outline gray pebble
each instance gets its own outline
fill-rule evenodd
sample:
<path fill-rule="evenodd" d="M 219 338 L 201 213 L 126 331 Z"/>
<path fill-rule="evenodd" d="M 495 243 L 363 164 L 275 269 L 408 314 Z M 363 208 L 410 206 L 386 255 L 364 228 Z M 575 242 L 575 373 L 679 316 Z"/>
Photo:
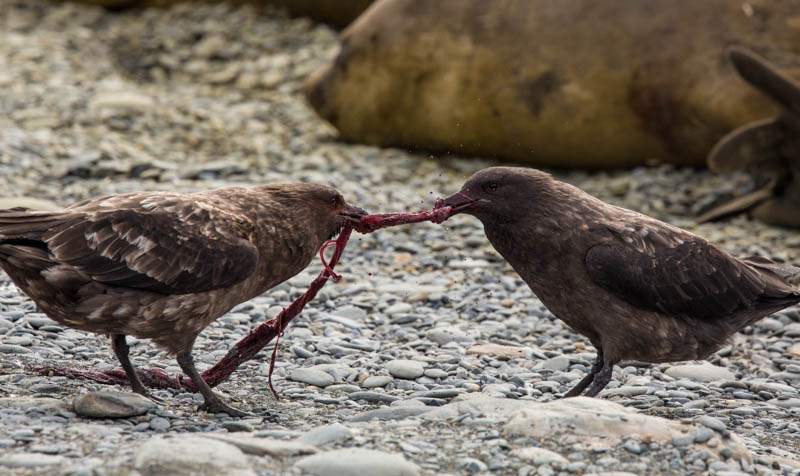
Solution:
<path fill-rule="evenodd" d="M 413 308 L 411 304 L 404 302 L 397 302 L 384 310 L 384 314 L 390 317 L 400 314 L 409 312 L 413 310 Z"/>
<path fill-rule="evenodd" d="M 634 439 L 627 439 L 623 444 L 623 448 L 629 452 L 637 455 L 643 452 L 642 444 L 641 446 L 640 442 Z"/>
<path fill-rule="evenodd" d="M 96 391 L 80 395 L 74 398 L 72 403 L 74 411 L 79 415 L 98 418 L 123 418 L 133 416 L 141 415 L 156 407 L 155 403 L 143 396 L 135 393 L 129 392 Z"/>
<path fill-rule="evenodd" d="M 32 352 L 32 350 L 28 348 L 18 345 L 4 344 L 0 344 L 0 353 L 11 354 L 28 354 Z"/>
<path fill-rule="evenodd" d="M 424 371 L 424 365 L 420 362 L 409 360 L 394 360 L 392 361 L 386 362 L 385 367 L 391 375 L 397 378 L 410 379 L 414 379 L 423 375 Z"/>
<path fill-rule="evenodd" d="M 481 461 L 477 459 L 473 458 L 463 458 L 457 462 L 457 466 L 467 472 L 472 473 L 481 473 L 487 471 L 488 469 L 487 465 Z"/>
<path fill-rule="evenodd" d="M 238 476 L 256 476 L 250 466 L 250 462 L 245 454 L 235 446 L 225 442 L 193 435 L 179 435 L 173 438 L 166 438 L 157 436 L 147 441 L 136 450 L 133 461 L 135 469 L 144 476 L 155 476 L 166 474 L 203 476 L 213 476 L 223 474 L 234 474 Z"/>
<path fill-rule="evenodd" d="M 700 427 L 691 432 L 694 439 L 694 442 L 699 443 L 704 443 L 711 439 L 714 435 L 714 431 L 707 427 Z"/>
<path fill-rule="evenodd" d="M 704 382 L 709 382 L 719 380 L 733 380 L 734 376 L 727 368 L 715 366 L 709 363 L 703 363 L 701 364 L 692 364 L 674 365 L 666 370 L 665 374 L 673 378 L 684 378 L 695 381 Z"/>
<path fill-rule="evenodd" d="M 361 385 L 365 388 L 369 388 L 384 387 L 393 381 L 393 377 L 379 375 L 377 376 L 372 376 L 367 378 Z"/>
<path fill-rule="evenodd" d="M 417 476 L 421 469 L 415 464 L 408 461 L 400 455 L 374 450 L 358 448 L 347 448 L 319 453 L 315 455 L 304 457 L 295 463 L 296 467 L 306 472 L 319 476 L 359 476 L 363 475 L 386 476 Z"/>
<path fill-rule="evenodd" d="M 435 389 L 437 390 L 432 390 L 419 395 L 419 397 L 438 399 L 444 399 L 453 398 L 459 395 L 460 392 L 456 389 Z"/>
<path fill-rule="evenodd" d="M 4 341 L 5 344 L 23 346 L 30 346 L 32 343 L 32 337 L 25 335 L 27 336 L 14 336 L 6 338 Z"/>
<path fill-rule="evenodd" d="M 376 420 L 400 420 L 408 418 L 412 418 L 431 411 L 434 408 L 425 406 L 420 407 L 414 406 L 396 406 L 391 407 L 381 408 L 360 413 L 349 418 L 349 421 L 356 422 L 362 422 Z"/>
<path fill-rule="evenodd" d="M 222 422 L 221 426 L 230 432 L 253 432 L 254 430 L 253 426 L 249 423 L 244 421 L 235 421 Z M 152 425 L 152 419 L 151 421 L 151 427 Z"/>
<path fill-rule="evenodd" d="M 314 353 L 313 353 L 302 347 L 297 345 L 295 345 L 291 347 L 291 349 L 298 357 L 305 358 L 310 358 L 314 356 Z"/>
<path fill-rule="evenodd" d="M 691 445 L 694 441 L 694 435 L 685 435 L 672 438 L 672 444 L 677 447 L 686 446 Z"/>
<path fill-rule="evenodd" d="M 778 400 L 770 402 L 779 407 L 784 408 L 800 408 L 800 398 L 790 398 L 788 399 Z"/>
<path fill-rule="evenodd" d="M 434 379 L 440 379 L 448 377 L 448 373 L 443 370 L 435 368 L 429 368 L 424 371 L 424 376 Z"/>
<path fill-rule="evenodd" d="M 164 431 L 170 428 L 171 425 L 169 420 L 167 418 L 159 417 L 152 417 L 149 423 L 149 427 L 153 430 L 160 431 Z"/>
<path fill-rule="evenodd" d="M 56 456 L 37 453 L 13 453 L 0 456 L 0 466 L 3 466 L 17 468 L 32 468 L 37 467 L 62 465 L 64 462 L 64 458 L 60 456 Z"/>
<path fill-rule="evenodd" d="M 542 363 L 542 369 L 555 371 L 562 372 L 568 370 L 570 365 L 570 361 L 569 357 L 565 356 L 557 356 L 551 358 L 547 360 Z"/>
<path fill-rule="evenodd" d="M 316 446 L 347 440 L 352 438 L 353 434 L 351 430 L 338 422 L 333 424 L 316 427 L 297 438 L 297 441 L 300 442 Z"/>
<path fill-rule="evenodd" d="M 303 368 L 296 368 L 290 372 L 289 379 L 300 382 L 320 387 L 326 387 L 335 383 L 335 381 L 333 376 L 325 372 L 313 369 Z"/>
<path fill-rule="evenodd" d="M 718 419 L 707 415 L 705 415 L 698 418 L 697 422 L 706 427 L 719 432 L 723 432 L 727 431 L 727 427 L 723 422 Z"/>
<path fill-rule="evenodd" d="M 339 392 L 348 393 L 357 392 L 361 390 L 361 388 L 355 385 L 349 384 L 336 384 L 325 387 L 327 391 L 332 392 Z"/>
<path fill-rule="evenodd" d="M 349 393 L 349 398 L 356 401 L 363 400 L 372 403 L 390 403 L 395 401 L 400 400 L 400 397 L 383 393 L 374 392 L 368 391 L 360 391 L 356 392 Z"/>

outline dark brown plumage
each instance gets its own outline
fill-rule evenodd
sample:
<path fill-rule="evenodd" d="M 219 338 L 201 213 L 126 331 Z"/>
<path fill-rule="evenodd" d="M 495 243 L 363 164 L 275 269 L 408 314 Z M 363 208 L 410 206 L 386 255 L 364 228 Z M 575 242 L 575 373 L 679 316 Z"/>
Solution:
<path fill-rule="evenodd" d="M 732 334 L 757 320 L 800 301 L 800 292 L 784 280 L 800 269 L 756 257 L 737 259 L 698 236 L 641 214 L 607 204 L 568 184 L 554 180 L 549 175 L 533 169 L 496 167 L 479 171 L 468 180 L 459 192 L 443 200 L 439 206 L 453 206 L 455 211 L 475 215 L 483 224 L 487 238 L 555 316 L 589 339 L 597 350 L 597 359 L 589 374 L 565 396 L 579 395 L 591 384 L 586 396 L 596 396 L 609 382 L 614 364 L 629 359 L 651 362 L 665 362 L 705 358 L 722 346 Z"/>
<path fill-rule="evenodd" d="M 240 415 L 245 414 L 223 403 L 197 373 L 190 353 L 196 337 L 209 324 L 241 302 L 247 301 L 297 274 L 309 264 L 324 242 L 336 235 L 345 223 L 355 223 L 365 212 L 349 205 L 334 188 L 311 184 L 285 184 L 251 188 L 231 188 L 194 193 L 142 192 L 94 198 L 58 211 L 0 210 L 0 265 L 14 282 L 54 320 L 69 327 L 111 335 L 113 348 L 136 393 L 148 395 L 130 363 L 125 335 L 147 338 L 176 356 L 179 364 L 204 395 L 204 410 Z"/>

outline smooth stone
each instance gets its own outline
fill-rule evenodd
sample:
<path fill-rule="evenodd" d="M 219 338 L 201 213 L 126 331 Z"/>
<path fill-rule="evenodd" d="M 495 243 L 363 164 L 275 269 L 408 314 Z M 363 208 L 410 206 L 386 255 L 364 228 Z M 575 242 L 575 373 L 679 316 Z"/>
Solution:
<path fill-rule="evenodd" d="M 326 387 L 326 390 L 330 392 L 335 392 L 339 391 L 345 393 L 351 393 L 356 392 L 361 390 L 361 388 L 355 385 L 349 384 L 337 384 Z"/>
<path fill-rule="evenodd" d="M 711 439 L 714 435 L 714 431 L 711 429 L 704 426 L 693 430 L 692 435 L 695 443 L 704 443 Z"/>
<path fill-rule="evenodd" d="M 792 323 L 787 325 L 783 328 L 784 336 L 789 337 L 800 337 L 800 323 Z"/>
<path fill-rule="evenodd" d="M 781 331 L 784 327 L 780 321 L 776 319 L 767 317 L 753 324 L 755 327 L 763 329 L 769 331 L 774 332 Z"/>
<path fill-rule="evenodd" d="M 134 468 L 145 476 L 159 476 L 167 474 L 177 476 L 217 476 L 221 474 L 239 476 L 255 476 L 248 458 L 241 450 L 234 445 L 205 436 L 187 435 L 181 435 L 173 437 L 163 437 L 157 436 L 147 441 L 139 447 L 134 456 Z"/>
<path fill-rule="evenodd" d="M 704 382 L 710 382 L 724 380 L 733 380 L 735 377 L 731 371 L 722 367 L 715 366 L 709 363 L 704 363 L 700 364 L 690 364 L 673 366 L 667 369 L 664 373 L 670 377 L 678 379 L 685 378 L 693 381 Z"/>
<path fill-rule="evenodd" d="M 386 363 L 384 366 L 389 372 L 393 376 L 397 378 L 410 379 L 414 379 L 423 375 L 424 371 L 424 365 L 420 362 L 409 360 L 393 360 Z"/>
<path fill-rule="evenodd" d="M 435 408 L 424 414 L 422 418 L 428 420 L 454 421 L 466 417 L 486 417 L 500 420 L 507 419 L 510 415 L 530 406 L 530 401 L 488 396 L 482 393 L 470 393 L 462 395 L 455 401 L 449 403 L 441 407 Z"/>
<path fill-rule="evenodd" d="M 598 395 L 605 398 L 620 396 L 629 397 L 644 395 L 648 393 L 648 387 L 644 386 L 623 386 L 613 389 L 604 390 Z"/>
<path fill-rule="evenodd" d="M 298 368 L 291 371 L 289 375 L 289 379 L 295 381 L 321 387 L 325 387 L 334 384 L 335 380 L 333 376 L 323 371 L 305 368 Z"/>
<path fill-rule="evenodd" d="M 471 340 L 466 333 L 457 328 L 451 327 L 439 327 L 428 330 L 424 336 L 429 340 L 435 342 L 441 346 L 453 342 L 462 342 Z"/>
<path fill-rule="evenodd" d="M 700 409 L 704 408 L 708 406 L 708 402 L 707 402 L 703 400 L 694 400 L 696 401 L 692 401 L 686 402 L 683 406 L 684 408 L 689 409 Z"/>
<path fill-rule="evenodd" d="M 0 459 L 0 466 L 20 468 L 30 468 L 44 466 L 49 466 L 62 465 L 65 461 L 64 457 L 60 456 L 50 455 L 38 453 L 12 453 L 1 456 Z"/>
<path fill-rule="evenodd" d="M 640 442 L 634 439 L 627 439 L 623 444 L 623 448 L 629 452 L 633 454 L 641 454 L 643 451 L 642 446 Z"/>
<path fill-rule="evenodd" d="M 694 437 L 691 435 L 679 435 L 681 436 L 676 436 L 672 438 L 671 442 L 675 447 L 688 446 L 694 442 Z"/>
<path fill-rule="evenodd" d="M 383 387 L 387 385 L 393 381 L 393 378 L 388 376 L 379 375 L 369 377 L 362 382 L 362 387 L 366 388 L 370 388 Z"/>
<path fill-rule="evenodd" d="M 348 418 L 348 421 L 357 422 L 364 422 L 374 420 L 397 420 L 416 417 L 432 411 L 432 407 L 428 407 L 423 404 L 422 406 L 402 406 L 381 408 L 360 413 Z"/>
<path fill-rule="evenodd" d="M 32 343 L 32 338 L 29 336 L 13 336 L 5 339 L 4 343 L 9 345 L 30 346 Z"/>
<path fill-rule="evenodd" d="M 466 351 L 466 355 L 485 355 L 498 357 L 517 358 L 525 358 L 528 351 L 526 348 L 506 345 L 494 344 L 481 344 L 469 347 Z"/>
<path fill-rule="evenodd" d="M 663 445 L 670 443 L 675 444 L 693 444 L 694 438 L 689 432 L 699 427 L 664 418 L 640 414 L 635 410 L 607 400 L 583 397 L 577 397 L 544 403 L 528 402 L 523 410 L 511 416 L 503 427 L 505 433 L 515 436 L 519 435 L 535 438 L 546 438 L 568 444 L 578 444 L 595 447 L 612 447 L 627 437 L 634 437 L 640 441 L 654 442 Z M 751 459 L 750 452 L 736 435 L 732 434 L 725 441 L 725 447 L 738 458 Z M 714 451 L 723 450 L 716 447 Z"/>
<path fill-rule="evenodd" d="M 152 98 L 136 92 L 128 91 L 117 91 L 113 92 L 104 92 L 96 94 L 89 102 L 88 107 L 91 111 L 96 111 L 107 108 L 110 109 L 124 109 L 140 111 L 145 111 L 150 109 L 154 106 L 154 102 Z"/>
<path fill-rule="evenodd" d="M 325 452 L 303 458 L 294 465 L 298 468 L 317 476 L 417 476 L 420 472 L 420 468 L 415 464 L 408 461 L 401 455 L 368 449 L 356 448 L 348 448 Z"/>
<path fill-rule="evenodd" d="M 34 351 L 30 349 L 19 345 L 4 344 L 0 344 L 0 353 L 9 354 L 28 354 Z"/>
<path fill-rule="evenodd" d="M 164 431 L 170 428 L 171 424 L 167 418 L 159 417 L 154 417 L 150 419 L 149 425 L 152 430 L 159 431 Z"/>
<path fill-rule="evenodd" d="M 461 393 L 456 389 L 450 389 L 447 388 L 443 389 L 438 389 L 429 391 L 419 395 L 420 397 L 427 398 L 442 399 L 453 398 L 459 395 Z"/>
<path fill-rule="evenodd" d="M 487 471 L 488 467 L 485 463 L 478 459 L 466 457 L 467 458 L 462 458 L 457 462 L 457 466 L 465 471 L 469 473 L 483 473 Z"/>
<path fill-rule="evenodd" d="M 64 388 L 60 385 L 51 383 L 40 383 L 29 386 L 29 390 L 36 393 L 57 393 L 61 392 Z"/>
<path fill-rule="evenodd" d="M 366 311 L 356 306 L 349 305 L 333 310 L 330 314 L 335 316 L 362 321 L 366 319 L 367 315 Z"/>
<path fill-rule="evenodd" d="M 800 408 L 800 398 L 790 398 L 783 400 L 776 400 L 769 402 L 775 405 L 782 408 Z"/>
<path fill-rule="evenodd" d="M 303 358 L 310 358 L 314 356 L 314 353 L 313 353 L 302 347 L 298 345 L 294 345 L 290 348 L 296 356 Z"/>
<path fill-rule="evenodd" d="M 8 397 L 0 398 L 0 408 L 21 408 L 25 409 L 30 408 L 36 408 L 47 411 L 62 411 L 66 410 L 67 404 L 63 400 L 49 397 L 31 397 L 21 396 L 19 397 Z"/>
<path fill-rule="evenodd" d="M 284 457 L 313 454 L 317 452 L 316 448 L 309 444 L 295 440 L 282 440 L 252 436 L 236 435 L 232 435 L 221 433 L 202 433 L 200 436 L 230 444 L 247 454 L 259 456 L 268 455 L 272 457 Z"/>
<path fill-rule="evenodd" d="M 411 304 L 404 302 L 398 302 L 391 305 L 384 310 L 384 314 L 390 317 L 400 314 L 404 313 L 408 313 L 413 310 L 413 306 Z"/>
<path fill-rule="evenodd" d="M 432 368 L 430 369 L 426 369 L 424 372 L 424 376 L 434 379 L 436 379 L 447 378 L 449 374 L 445 371 L 440 369 Z"/>
<path fill-rule="evenodd" d="M 132 392 L 94 391 L 74 397 L 72 404 L 74 410 L 78 415 L 97 418 L 123 418 L 141 415 L 152 409 L 158 407 L 155 403 L 143 396 Z"/>
<path fill-rule="evenodd" d="M 570 361 L 569 357 L 565 356 L 558 356 L 548 359 L 541 363 L 541 368 L 547 370 L 562 372 L 568 370 L 570 365 Z"/>
<path fill-rule="evenodd" d="M 546 464 L 558 469 L 565 468 L 570 463 L 567 459 L 558 453 L 547 449 L 536 447 L 526 447 L 513 450 L 512 454 L 517 457 L 538 466 Z"/>
<path fill-rule="evenodd" d="M 220 425 L 229 432 L 250 432 L 255 431 L 253 427 L 250 423 L 242 421 L 231 421 L 227 422 L 224 422 Z"/>
<path fill-rule="evenodd" d="M 368 402 L 375 403 L 390 403 L 395 401 L 400 400 L 400 397 L 392 395 L 382 393 L 367 391 L 360 391 L 358 392 L 353 392 L 348 395 L 350 399 L 355 400 L 364 400 Z"/>
<path fill-rule="evenodd" d="M 335 424 L 325 425 L 314 428 L 297 438 L 296 441 L 302 443 L 317 446 L 335 442 L 347 440 L 353 437 L 352 431 L 345 426 L 339 423 L 333 423 Z"/>
<path fill-rule="evenodd" d="M 798 393 L 798 389 L 788 385 L 775 382 L 756 382 L 751 384 L 750 385 L 750 390 L 756 393 L 764 391 L 777 395 L 783 393 L 787 393 L 794 394 Z"/>

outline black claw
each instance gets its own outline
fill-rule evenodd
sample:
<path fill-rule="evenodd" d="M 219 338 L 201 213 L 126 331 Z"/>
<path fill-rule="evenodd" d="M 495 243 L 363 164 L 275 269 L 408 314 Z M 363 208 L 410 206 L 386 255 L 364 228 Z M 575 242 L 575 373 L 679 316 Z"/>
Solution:
<path fill-rule="evenodd" d="M 595 379 L 598 374 L 604 367 L 604 361 L 602 349 L 598 347 L 596 359 L 587 375 L 582 380 L 560 398 L 568 398 L 580 395 Z"/>
<path fill-rule="evenodd" d="M 226 404 L 217 398 L 216 400 L 206 401 L 198 408 L 209 413 L 225 413 L 233 417 L 250 417 L 254 416 L 253 414 L 236 409 Z"/>

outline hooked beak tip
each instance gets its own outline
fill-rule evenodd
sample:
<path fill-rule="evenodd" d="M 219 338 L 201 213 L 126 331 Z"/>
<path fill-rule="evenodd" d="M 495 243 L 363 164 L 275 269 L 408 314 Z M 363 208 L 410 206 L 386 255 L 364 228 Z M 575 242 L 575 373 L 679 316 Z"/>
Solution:
<path fill-rule="evenodd" d="M 453 213 L 457 213 L 465 210 L 471 207 L 480 201 L 480 200 L 474 198 L 461 191 L 460 191 L 446 198 L 438 198 L 434 205 L 434 209 L 437 209 L 445 207 L 450 207 L 453 209 Z"/>
<path fill-rule="evenodd" d="M 358 223 L 363 217 L 369 214 L 363 209 L 359 207 L 353 206 L 349 206 L 344 210 L 336 215 L 343 218 L 350 223 Z"/>

